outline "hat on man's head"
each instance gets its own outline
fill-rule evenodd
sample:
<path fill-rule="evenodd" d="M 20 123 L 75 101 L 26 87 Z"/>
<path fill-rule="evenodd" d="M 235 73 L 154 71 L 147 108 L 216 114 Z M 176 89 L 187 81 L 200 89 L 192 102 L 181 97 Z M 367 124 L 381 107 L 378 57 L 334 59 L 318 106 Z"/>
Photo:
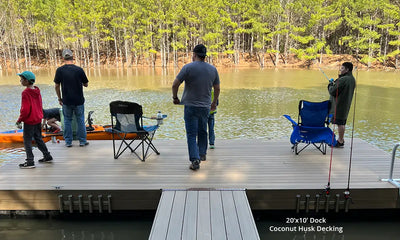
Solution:
<path fill-rule="evenodd" d="M 35 84 L 35 75 L 30 71 L 25 71 L 21 73 L 17 73 L 17 75 L 21 76 L 27 80 L 29 82 L 33 84 L 34 82 Z"/>
<path fill-rule="evenodd" d="M 193 52 L 199 56 L 200 57 L 206 57 L 207 55 L 207 51 L 206 47 L 202 44 L 199 44 L 195 46 L 193 50 Z"/>
<path fill-rule="evenodd" d="M 62 53 L 62 56 L 65 60 L 72 59 L 73 55 L 72 51 L 69 49 L 64 49 Z"/>

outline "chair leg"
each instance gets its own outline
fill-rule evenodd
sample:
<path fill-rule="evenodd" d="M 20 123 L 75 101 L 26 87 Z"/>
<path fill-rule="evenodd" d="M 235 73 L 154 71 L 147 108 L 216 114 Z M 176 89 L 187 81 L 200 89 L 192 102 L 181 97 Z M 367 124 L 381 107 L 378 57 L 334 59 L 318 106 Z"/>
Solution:
<path fill-rule="evenodd" d="M 304 147 L 299 150 L 299 146 L 300 142 L 298 142 L 292 146 L 292 148 L 296 155 L 297 155 L 310 145 L 311 143 L 306 144 Z M 314 143 L 312 143 L 321 153 L 325 155 L 326 153 L 327 148 L 327 144 L 325 143 L 321 143 L 318 145 Z"/>
<path fill-rule="evenodd" d="M 145 156 L 146 158 L 145 154 L 144 139 L 142 139 L 142 144 L 141 142 L 142 148 L 142 160 L 144 163 L 145 159 Z M 147 155 L 147 152 L 146 153 Z"/>
<path fill-rule="evenodd" d="M 120 138 L 121 142 L 119 145 L 118 149 L 119 150 L 115 151 L 115 147 L 114 140 L 113 140 L 114 158 L 116 159 L 124 153 L 128 148 L 133 152 L 135 151 L 137 147 L 134 150 L 131 146 L 131 144 L 138 138 L 135 138 L 129 141 L 130 140 L 125 139 L 127 135 L 126 133 L 122 134 L 121 135 L 117 133 L 119 138 Z M 125 145 L 124 147 L 122 146 Z"/>
<path fill-rule="evenodd" d="M 320 143 L 320 144 L 318 147 L 314 142 L 313 144 L 321 153 L 325 155 L 326 153 L 326 143 Z"/>
<path fill-rule="evenodd" d="M 154 132 L 151 133 L 147 133 L 138 135 L 137 137 L 129 141 L 128 142 L 126 138 L 125 140 L 127 134 L 120 134 L 116 133 L 121 140 L 121 142 L 117 151 L 116 152 L 115 138 L 113 141 L 114 158 L 117 159 L 127 149 L 129 148 L 141 161 L 145 161 L 145 160 L 149 154 L 149 149 L 151 148 L 158 156 L 160 153 L 157 149 L 152 142 L 154 136 Z M 140 141 L 135 147 L 131 147 L 132 143 L 136 140 Z M 142 153 L 140 154 L 135 151 L 141 148 Z M 147 144 L 147 146 L 144 145 Z M 124 147 L 122 146 L 125 145 Z"/>
<path fill-rule="evenodd" d="M 299 143 L 296 143 L 295 150 L 295 154 L 297 155 L 310 145 L 310 143 L 306 144 L 301 150 L 298 150 L 298 147 Z"/>
<path fill-rule="evenodd" d="M 142 157 L 135 153 L 141 161 L 145 161 L 145 160 L 149 154 L 149 150 L 152 149 L 158 156 L 160 153 L 157 149 L 152 142 L 154 136 L 154 132 L 152 133 L 151 133 L 141 136 L 141 143 L 134 149 L 136 150 L 141 144 L 142 150 Z M 147 146 L 144 145 L 146 144 Z"/>
<path fill-rule="evenodd" d="M 160 155 L 160 153 L 157 149 L 152 142 L 153 139 L 155 134 L 155 130 L 154 132 L 150 133 L 146 139 L 146 143 L 148 144 L 148 148 L 149 147 L 158 155 Z"/>
<path fill-rule="evenodd" d="M 119 157 L 116 157 L 115 148 L 115 142 L 114 131 L 112 131 L 112 135 L 113 149 L 113 153 L 114 159 L 117 159 Z"/>

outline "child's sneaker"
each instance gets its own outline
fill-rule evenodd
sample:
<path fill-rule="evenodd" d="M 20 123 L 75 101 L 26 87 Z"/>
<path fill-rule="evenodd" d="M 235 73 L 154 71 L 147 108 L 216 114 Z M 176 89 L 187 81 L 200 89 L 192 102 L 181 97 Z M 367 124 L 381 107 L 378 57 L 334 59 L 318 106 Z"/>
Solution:
<path fill-rule="evenodd" d="M 52 162 L 53 159 L 52 156 L 47 156 L 49 157 L 45 157 L 43 158 L 38 160 L 39 163 L 47 163 Z"/>
<path fill-rule="evenodd" d="M 211 149 L 215 149 L 215 148 L 214 144 L 210 144 L 209 148 Z"/>
<path fill-rule="evenodd" d="M 35 168 L 35 167 L 34 163 L 32 163 L 28 164 L 28 162 L 24 162 L 26 163 L 19 164 L 19 167 L 22 169 L 28 169 Z"/>

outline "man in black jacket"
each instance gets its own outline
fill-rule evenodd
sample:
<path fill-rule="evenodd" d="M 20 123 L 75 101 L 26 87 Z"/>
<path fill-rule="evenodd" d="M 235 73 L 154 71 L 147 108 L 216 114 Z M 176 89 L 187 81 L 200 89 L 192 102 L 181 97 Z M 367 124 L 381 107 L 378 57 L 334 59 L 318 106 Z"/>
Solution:
<path fill-rule="evenodd" d="M 352 73 L 353 68 L 353 64 L 349 62 L 344 62 L 341 66 L 339 72 L 339 78 L 334 81 L 331 81 L 328 86 L 328 90 L 330 95 L 331 107 L 331 114 L 333 114 L 333 119 L 332 123 L 337 124 L 338 128 L 338 137 L 336 147 L 344 147 L 344 139 L 345 127 L 348 115 L 350 109 L 356 83 Z"/>

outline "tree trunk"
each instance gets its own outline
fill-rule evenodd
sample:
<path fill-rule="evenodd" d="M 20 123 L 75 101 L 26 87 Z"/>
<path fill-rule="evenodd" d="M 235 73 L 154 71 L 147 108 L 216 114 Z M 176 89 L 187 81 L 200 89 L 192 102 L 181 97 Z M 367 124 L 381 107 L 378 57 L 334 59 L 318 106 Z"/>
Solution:
<path fill-rule="evenodd" d="M 107 67 L 110 67 L 110 61 L 109 63 L 111 53 L 110 46 L 110 44 L 108 40 L 106 43 L 106 63 Z"/>
<path fill-rule="evenodd" d="M 160 53 L 161 67 L 164 68 L 165 66 L 165 43 L 164 39 L 163 26 L 161 22 L 159 25 L 159 29 L 161 33 L 160 44 Z"/>
<path fill-rule="evenodd" d="M 399 67 L 399 55 L 398 53 L 395 57 L 395 68 L 398 69 Z M 397 51 L 400 51 L 400 46 L 398 44 L 397 48 Z M 399 34 L 398 40 L 400 41 L 400 36 Z"/>
<path fill-rule="evenodd" d="M 323 58 L 323 52 L 324 48 L 322 48 L 320 52 L 320 55 L 319 64 L 322 64 Z M 324 32 L 323 28 L 322 26 L 322 34 L 321 39 L 325 39 L 325 30 Z M 323 26 L 324 26 L 325 26 L 325 22 L 324 20 Z"/>
<path fill-rule="evenodd" d="M 255 34 L 251 33 L 251 37 L 250 50 L 250 54 L 252 57 L 253 54 L 253 52 L 254 48 L 253 50 L 254 39 L 254 35 Z"/>
<path fill-rule="evenodd" d="M 4 69 L 7 69 L 8 65 L 7 67 L 7 60 L 6 47 L 3 43 L 2 45 L 3 49 L 3 55 L 4 65 Z"/>
<path fill-rule="evenodd" d="M 177 51 L 176 46 L 177 46 L 176 42 L 177 42 L 175 33 L 173 33 L 173 38 L 172 36 L 173 42 L 173 43 L 175 47 L 173 47 L 173 64 L 176 68 L 178 65 L 178 63 L 177 58 L 178 60 L 176 53 L 177 55 Z"/>
<path fill-rule="evenodd" d="M 85 48 L 87 49 L 84 49 L 85 57 L 86 58 L 85 63 L 86 61 L 85 67 L 90 67 L 90 59 L 89 48 Z"/>
<path fill-rule="evenodd" d="M 170 45 L 171 45 L 169 41 L 169 35 L 167 31 L 166 36 L 166 66 L 168 66 L 170 61 Z M 168 29 L 168 26 L 167 27 Z"/>
<path fill-rule="evenodd" d="M 384 57 L 383 60 L 383 64 L 386 68 L 386 61 L 387 53 L 388 37 L 388 29 L 386 29 L 385 38 L 384 49 L 384 54 L 383 52 Z"/>
<path fill-rule="evenodd" d="M 276 68 L 279 64 L 279 57 L 280 49 L 279 51 L 280 47 L 280 34 L 278 34 L 277 37 L 275 51 L 276 51 L 275 56 L 275 66 Z"/>
<path fill-rule="evenodd" d="M 287 58 L 289 54 L 290 44 L 289 39 L 289 35 L 290 31 L 287 31 L 286 34 L 285 39 L 284 52 L 284 56 Z M 290 24 L 291 14 L 291 13 L 288 13 L 288 21 Z"/>
<path fill-rule="evenodd" d="M 114 43 L 115 59 L 115 63 L 117 68 L 119 67 L 118 62 L 118 53 L 117 40 L 117 36 L 115 31 L 115 27 L 114 29 L 114 33 L 113 31 L 114 39 Z"/>
<path fill-rule="evenodd" d="M 129 43 L 128 39 L 125 37 L 127 34 L 127 30 L 124 26 L 124 40 L 125 56 L 125 60 L 128 67 L 130 67 L 132 65 L 131 58 Z"/>
<path fill-rule="evenodd" d="M 238 33 L 234 33 L 234 57 L 233 61 L 234 59 L 234 64 L 237 65 L 239 64 L 239 59 L 240 55 L 239 54 L 239 50 L 240 38 Z"/>
<path fill-rule="evenodd" d="M 15 63 L 15 67 L 18 69 L 20 69 L 19 61 L 18 50 L 15 39 L 15 35 L 13 33 L 12 35 L 12 41 L 14 49 Z"/>
<path fill-rule="evenodd" d="M 120 46 L 119 49 L 119 55 L 121 68 L 124 68 L 124 61 L 122 51 L 122 46 Z M 121 34 L 122 33 L 118 32 L 119 39 L 121 39 Z"/>
<path fill-rule="evenodd" d="M 93 67 L 96 68 L 96 64 L 97 60 L 96 62 L 95 46 L 95 42 L 94 35 L 92 35 L 91 38 L 90 48 L 91 48 L 92 61 Z"/>
<path fill-rule="evenodd" d="M 11 47 L 9 43 L 7 42 L 8 55 L 10 60 L 9 59 L 9 64 L 10 68 L 14 63 L 13 64 L 14 59 L 13 61 L 13 56 L 11 51 Z"/>
<path fill-rule="evenodd" d="M 370 37 L 368 40 L 368 62 L 367 64 L 369 69 L 371 66 L 371 58 L 373 53 L 371 52 L 373 51 L 371 47 L 372 43 L 372 39 Z M 371 27 L 370 25 L 369 30 L 372 31 L 372 26 Z"/>
<path fill-rule="evenodd" d="M 36 33 L 34 34 L 35 42 L 36 56 L 36 61 L 40 61 L 39 50 L 38 37 Z"/>
<path fill-rule="evenodd" d="M 22 33 L 23 47 L 24 51 L 24 55 L 25 69 L 29 69 L 28 64 L 27 48 L 26 41 L 26 34 L 24 33 Z"/>
<path fill-rule="evenodd" d="M 97 35 L 95 39 L 96 43 L 96 48 L 97 62 L 97 66 L 100 67 L 101 60 L 100 57 L 99 43 Z"/>

